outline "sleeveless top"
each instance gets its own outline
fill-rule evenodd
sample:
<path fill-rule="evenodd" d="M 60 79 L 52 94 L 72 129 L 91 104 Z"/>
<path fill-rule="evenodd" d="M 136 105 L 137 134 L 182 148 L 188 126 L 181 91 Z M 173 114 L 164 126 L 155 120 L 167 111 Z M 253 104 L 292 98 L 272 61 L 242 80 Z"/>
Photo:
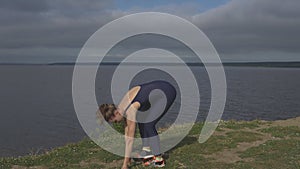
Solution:
<path fill-rule="evenodd" d="M 149 87 L 145 86 L 148 83 L 143 83 L 145 84 L 140 84 L 140 89 L 134 98 L 131 102 L 131 104 L 137 101 L 140 103 L 140 106 L 138 110 L 140 111 L 144 111 L 148 110 L 151 106 L 150 102 L 149 101 L 149 94 L 151 91 Z"/>
<path fill-rule="evenodd" d="M 139 85 L 140 87 L 140 89 L 134 98 L 131 102 L 131 104 L 137 101 L 140 103 L 139 111 L 146 111 L 151 107 L 151 103 L 149 101 L 149 95 L 152 90 L 157 89 L 161 89 L 166 95 L 168 99 L 169 97 L 170 96 L 176 94 L 176 89 L 168 82 L 161 80 L 157 80 L 153 81 L 145 83 Z"/>
<path fill-rule="evenodd" d="M 139 107 L 138 111 L 147 111 L 151 106 L 151 104 L 149 100 L 149 95 L 151 91 L 155 89 L 159 89 L 163 91 L 165 94 L 167 98 L 167 103 L 166 107 L 169 107 L 172 103 L 174 100 L 176 96 L 176 90 L 174 86 L 173 86 L 168 82 L 161 80 L 157 80 L 145 83 L 138 85 L 139 87 L 140 85 L 140 89 L 129 105 L 128 105 L 123 114 L 124 117 L 127 117 L 126 112 L 128 108 L 129 108 L 131 104 L 137 101 L 140 103 L 140 107 Z"/>

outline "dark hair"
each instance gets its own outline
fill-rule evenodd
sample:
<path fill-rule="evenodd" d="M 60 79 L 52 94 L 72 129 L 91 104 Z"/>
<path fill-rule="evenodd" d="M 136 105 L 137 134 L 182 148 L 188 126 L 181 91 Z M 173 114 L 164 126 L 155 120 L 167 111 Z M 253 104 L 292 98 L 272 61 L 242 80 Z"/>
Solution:
<path fill-rule="evenodd" d="M 102 115 L 105 121 L 109 121 L 110 118 L 114 116 L 114 113 L 117 108 L 115 105 L 116 104 L 102 104 L 99 108 L 100 112 Z M 99 113 L 99 111 L 96 112 Z"/>

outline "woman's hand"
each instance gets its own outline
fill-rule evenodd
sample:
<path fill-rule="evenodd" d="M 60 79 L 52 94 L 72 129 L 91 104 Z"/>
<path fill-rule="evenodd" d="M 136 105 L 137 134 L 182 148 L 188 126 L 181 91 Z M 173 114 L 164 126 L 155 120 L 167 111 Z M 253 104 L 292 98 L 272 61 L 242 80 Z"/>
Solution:
<path fill-rule="evenodd" d="M 128 169 L 128 165 L 127 164 L 123 164 L 122 168 L 120 169 Z"/>
<path fill-rule="evenodd" d="M 129 167 L 131 163 L 131 158 L 125 157 L 123 163 L 122 169 L 128 169 L 128 165 Z"/>
<path fill-rule="evenodd" d="M 123 163 L 122 169 L 126 169 L 124 168 L 128 169 L 128 165 L 129 167 L 131 163 L 131 159 L 127 157 L 125 157 Z"/>

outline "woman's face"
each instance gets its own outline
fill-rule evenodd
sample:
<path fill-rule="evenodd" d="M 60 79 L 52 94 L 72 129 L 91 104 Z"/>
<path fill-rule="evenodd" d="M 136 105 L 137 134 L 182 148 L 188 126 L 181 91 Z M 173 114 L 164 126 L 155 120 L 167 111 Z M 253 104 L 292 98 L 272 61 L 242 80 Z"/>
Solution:
<path fill-rule="evenodd" d="M 114 116 L 112 116 L 109 120 L 109 122 L 118 122 L 122 121 L 123 117 L 119 112 L 118 109 L 116 111 L 115 109 Z"/>

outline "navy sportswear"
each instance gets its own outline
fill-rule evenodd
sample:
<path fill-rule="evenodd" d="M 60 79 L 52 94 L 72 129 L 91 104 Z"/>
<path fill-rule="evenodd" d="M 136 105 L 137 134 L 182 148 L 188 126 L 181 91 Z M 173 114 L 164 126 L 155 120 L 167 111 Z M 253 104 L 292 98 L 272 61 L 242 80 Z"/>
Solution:
<path fill-rule="evenodd" d="M 157 80 L 149 82 L 138 85 L 141 87 L 140 89 L 131 103 L 138 102 L 140 103 L 140 106 L 138 110 L 143 112 L 148 110 L 151 108 L 152 112 L 147 112 L 150 113 L 158 113 L 153 111 L 157 110 L 160 105 L 156 101 L 152 106 L 149 100 L 149 95 L 153 89 L 159 89 L 163 91 L 166 96 L 167 100 L 164 110 L 157 118 L 149 122 L 144 123 L 140 122 L 138 122 L 138 123 L 140 134 L 143 140 L 143 147 L 151 147 L 152 152 L 155 156 L 156 155 L 160 154 L 160 150 L 159 139 L 157 131 L 155 127 L 156 124 L 163 116 L 168 110 L 174 101 L 176 97 L 176 90 L 173 85 L 172 85 L 168 82 L 161 80 Z"/>

